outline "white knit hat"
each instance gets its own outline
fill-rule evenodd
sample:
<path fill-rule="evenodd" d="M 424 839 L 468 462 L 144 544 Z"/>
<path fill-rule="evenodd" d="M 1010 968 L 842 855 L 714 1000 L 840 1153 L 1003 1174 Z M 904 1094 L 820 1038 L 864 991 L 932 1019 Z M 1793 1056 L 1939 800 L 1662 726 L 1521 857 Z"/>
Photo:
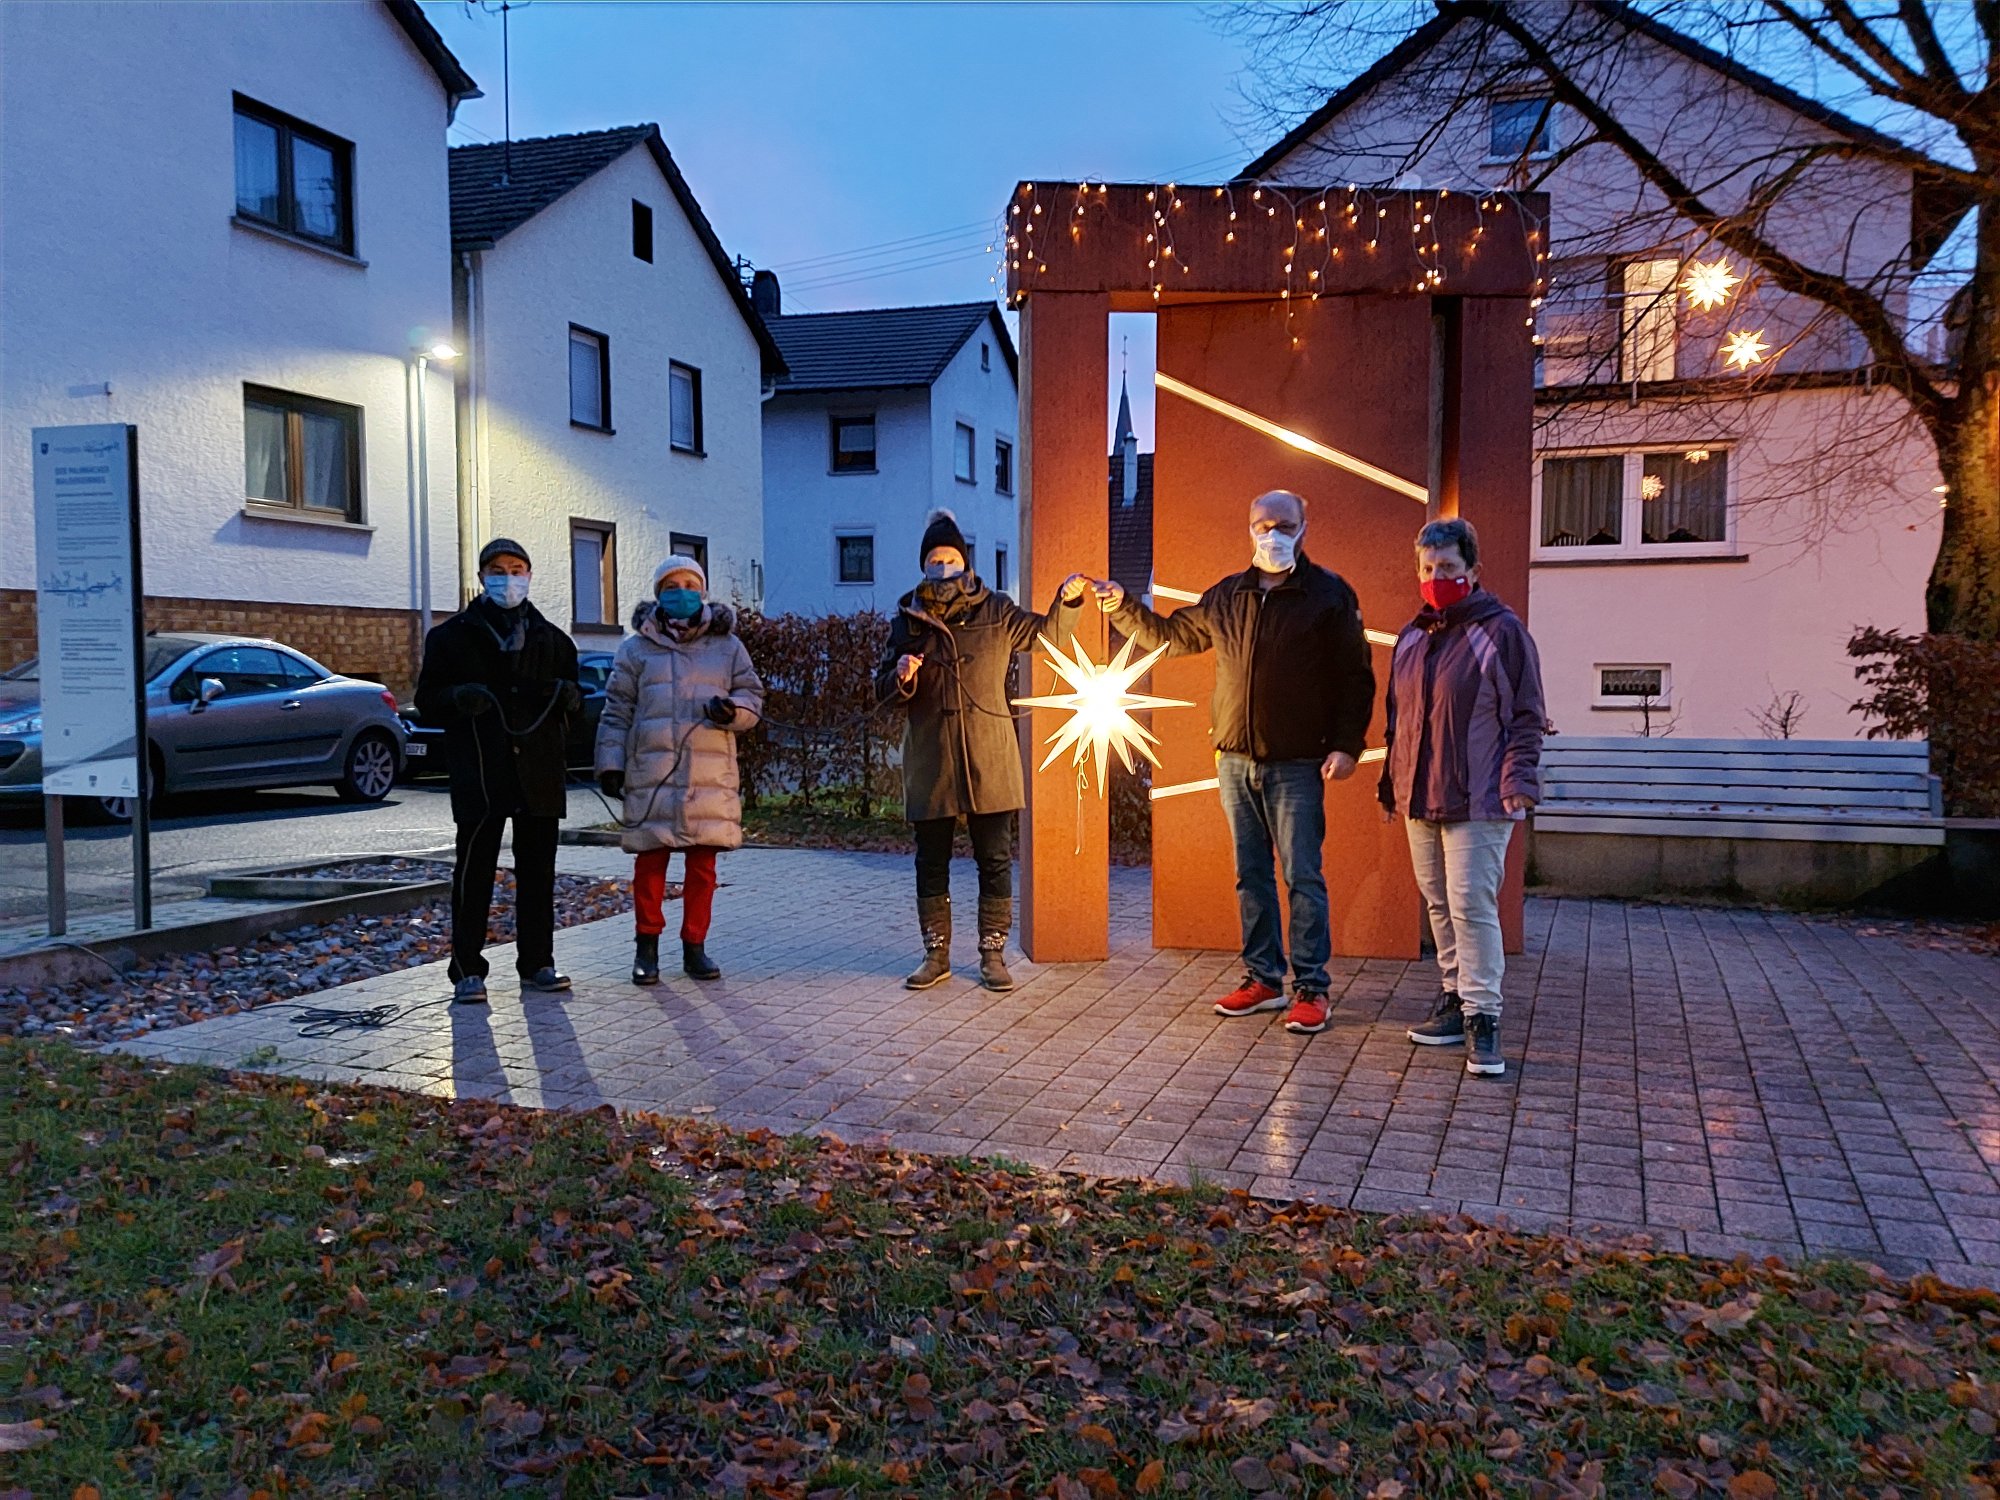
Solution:
<path fill-rule="evenodd" d="M 654 593 L 658 592 L 662 582 L 669 574 L 676 572 L 691 572 L 701 579 L 702 592 L 706 593 L 708 585 L 705 567 L 694 557 L 682 554 L 673 554 L 663 560 L 654 571 L 652 585 Z"/>

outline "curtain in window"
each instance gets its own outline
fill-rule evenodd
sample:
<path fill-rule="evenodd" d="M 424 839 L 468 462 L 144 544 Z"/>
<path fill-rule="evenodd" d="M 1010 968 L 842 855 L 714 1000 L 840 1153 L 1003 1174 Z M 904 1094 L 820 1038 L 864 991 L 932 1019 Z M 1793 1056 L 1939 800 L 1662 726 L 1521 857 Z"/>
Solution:
<path fill-rule="evenodd" d="M 245 493 L 247 498 L 282 504 L 290 503 L 286 458 L 286 414 L 281 410 L 266 405 L 245 403 Z"/>
<path fill-rule="evenodd" d="M 272 223 L 280 222 L 278 132 L 274 126 L 238 114 L 234 121 L 234 153 L 237 209 L 241 214 Z"/>
<path fill-rule="evenodd" d="M 1652 260 L 1626 264 L 1622 269 L 1623 304 L 1620 378 L 1627 381 L 1664 381 L 1676 377 L 1676 287 L 1680 272 L 1677 260 Z"/>
<path fill-rule="evenodd" d="M 1620 538 L 1624 459 L 1620 455 L 1545 459 L 1542 468 L 1541 500 L 1542 504 L 1541 545 L 1546 547 L 1618 545 Z"/>
<path fill-rule="evenodd" d="M 347 424 L 339 417 L 308 411 L 301 414 L 303 453 L 303 503 L 305 507 L 336 511 L 343 515 L 350 515 L 353 490 L 353 477 L 350 470 L 350 448 Z"/>
<path fill-rule="evenodd" d="M 300 233 L 335 242 L 341 241 L 344 217 L 338 165 L 334 152 L 319 144 L 294 136 L 292 140 L 293 178 L 297 229 Z"/>
<path fill-rule="evenodd" d="M 1699 458 L 1677 453 L 1651 453 L 1644 455 L 1641 485 L 1642 507 L 1642 540 L 1647 543 L 1719 542 L 1726 540 L 1726 452 L 1711 450 L 1689 450 L 1706 455 Z"/>

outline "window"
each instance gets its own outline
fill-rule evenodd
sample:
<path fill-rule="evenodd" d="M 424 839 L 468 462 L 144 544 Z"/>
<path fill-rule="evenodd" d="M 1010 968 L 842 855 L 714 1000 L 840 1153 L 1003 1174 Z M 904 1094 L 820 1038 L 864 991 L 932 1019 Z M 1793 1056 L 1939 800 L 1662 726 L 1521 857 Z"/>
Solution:
<path fill-rule="evenodd" d="M 761 560 L 753 559 L 750 566 L 751 573 L 752 607 L 761 611 L 764 601 L 764 569 Z"/>
<path fill-rule="evenodd" d="M 1682 449 L 1605 454 L 1545 456 L 1538 465 L 1536 536 L 1537 554 L 1542 561 L 1599 557 L 1698 556 L 1732 555 L 1729 450 L 1719 447 L 1691 447 Z"/>
<path fill-rule="evenodd" d="M 1592 706 L 1616 708 L 1670 707 L 1671 669 L 1667 664 L 1615 665 L 1600 664 L 1595 667 L 1596 683 Z"/>
<path fill-rule="evenodd" d="M 245 493 L 247 502 L 333 516 L 357 522 L 361 519 L 361 413 L 359 408 L 255 386 L 245 386 Z"/>
<path fill-rule="evenodd" d="M 965 562 L 967 574 L 977 574 L 976 555 L 976 537 L 968 532 L 964 537 L 965 543 Z"/>
<path fill-rule="evenodd" d="M 325 674 L 302 658 L 281 650 L 278 655 L 287 686 L 294 689 L 314 685 L 326 679 Z"/>
<path fill-rule="evenodd" d="M 875 417 L 871 414 L 865 416 L 831 417 L 831 470 L 835 473 L 875 473 L 877 456 L 876 443 Z"/>
<path fill-rule="evenodd" d="M 1554 149 L 1554 104 L 1547 95 L 1493 99 L 1489 104 L 1489 160 L 1499 161 L 1551 155 Z"/>
<path fill-rule="evenodd" d="M 1674 379 L 1676 371 L 1676 290 L 1680 272 L 1679 263 L 1671 258 L 1629 262 L 1618 268 L 1620 305 L 1619 379 L 1626 381 L 1657 381 Z"/>
<path fill-rule="evenodd" d="M 675 450 L 696 455 L 704 454 L 701 370 L 676 362 L 670 362 L 670 444 Z"/>
<path fill-rule="evenodd" d="M 991 367 L 990 358 L 990 344 L 982 341 L 980 348 L 980 367 L 982 371 L 990 371 Z"/>
<path fill-rule="evenodd" d="M 837 579 L 840 584 L 872 585 L 874 581 L 874 537 L 872 533 L 836 533 Z"/>
<path fill-rule="evenodd" d="M 676 532 L 670 532 L 670 550 L 672 554 L 693 557 L 701 566 L 705 574 L 709 569 L 709 543 L 707 537 Z"/>
<path fill-rule="evenodd" d="M 234 152 L 237 215 L 248 221 L 283 231 L 345 253 L 353 253 L 352 144 L 237 96 L 235 101 Z"/>
<path fill-rule="evenodd" d="M 976 484 L 974 461 L 976 435 L 973 426 L 960 422 L 955 429 L 954 464 L 955 478 L 962 483 Z"/>
<path fill-rule="evenodd" d="M 570 547 L 573 627 L 618 628 L 620 619 L 617 600 L 616 529 L 612 523 L 572 520 L 570 524 Z"/>
<path fill-rule="evenodd" d="M 1013 445 L 1009 440 L 995 438 L 995 472 L 994 487 L 997 494 L 1010 495 L 1014 493 L 1013 474 Z"/>
<path fill-rule="evenodd" d="M 993 588 L 1001 593 L 1009 592 L 1008 564 L 1009 560 L 1008 548 L 996 545 L 994 555 L 994 567 Z"/>
<path fill-rule="evenodd" d="M 608 352 L 608 340 L 605 335 L 571 324 L 569 345 L 570 413 L 572 424 L 612 432 Z"/>
<path fill-rule="evenodd" d="M 638 200 L 632 200 L 632 252 L 636 259 L 649 263 L 654 260 L 653 237 L 653 212 L 650 206 Z"/>
<path fill-rule="evenodd" d="M 192 703 L 199 699 L 202 679 L 213 678 L 222 683 L 222 698 L 227 699 L 286 690 L 289 686 L 286 669 L 278 653 L 268 647 L 224 647 L 200 657 L 174 683 L 169 695 L 174 701 Z"/>

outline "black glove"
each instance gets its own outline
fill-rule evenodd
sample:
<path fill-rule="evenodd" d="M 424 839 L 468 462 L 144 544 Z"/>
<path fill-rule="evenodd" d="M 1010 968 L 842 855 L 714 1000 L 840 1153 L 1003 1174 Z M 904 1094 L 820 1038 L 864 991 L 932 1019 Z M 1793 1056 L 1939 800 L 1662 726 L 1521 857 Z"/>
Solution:
<path fill-rule="evenodd" d="M 579 684 L 572 681 L 562 681 L 561 686 L 561 711 L 566 715 L 574 714 L 582 707 L 585 696 Z"/>
<path fill-rule="evenodd" d="M 469 717 L 493 711 L 499 706 L 489 690 L 478 684 L 461 684 L 452 689 L 451 700 L 456 711 Z"/>
<path fill-rule="evenodd" d="M 726 727 L 733 722 L 737 714 L 736 705 L 726 697 L 718 695 L 710 699 L 706 705 L 704 712 L 707 719 L 718 726 Z"/>
<path fill-rule="evenodd" d="M 605 796 L 613 798 L 623 798 L 625 779 L 624 772 L 616 769 L 607 769 L 598 772 L 596 778 L 598 787 Z"/>

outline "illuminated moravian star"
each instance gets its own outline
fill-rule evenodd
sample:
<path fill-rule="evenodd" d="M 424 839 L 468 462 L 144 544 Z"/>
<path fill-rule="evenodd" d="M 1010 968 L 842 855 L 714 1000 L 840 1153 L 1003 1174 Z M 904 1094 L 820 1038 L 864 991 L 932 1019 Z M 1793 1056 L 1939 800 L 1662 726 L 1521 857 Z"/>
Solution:
<path fill-rule="evenodd" d="M 1129 688 L 1166 652 L 1163 646 L 1134 661 L 1135 643 L 1128 639 L 1108 665 L 1094 663 L 1079 643 L 1072 643 L 1073 657 L 1040 636 L 1050 665 L 1070 692 L 1013 700 L 1017 706 L 1069 710 L 1070 716 L 1048 740 L 1051 750 L 1038 769 L 1046 769 L 1067 749 L 1073 752 L 1072 764 L 1080 768 L 1094 756 L 1099 794 L 1105 795 L 1109 751 L 1114 748 L 1128 771 L 1135 770 L 1134 751 L 1156 766 L 1160 764 L 1151 747 L 1159 742 L 1130 716 L 1136 710 L 1193 706 L 1187 702 L 1132 693 Z"/>
<path fill-rule="evenodd" d="M 1739 330 L 1729 333 L 1725 341 L 1724 354 L 1725 362 L 1735 368 L 1746 369 L 1763 361 L 1769 348 L 1763 339 L 1764 330 L 1753 331 Z"/>
<path fill-rule="evenodd" d="M 1719 257 L 1713 262 L 1691 262 L 1680 285 L 1692 306 L 1699 310 L 1711 310 L 1723 304 L 1728 298 L 1732 288 L 1742 280 L 1734 274 L 1726 258 Z"/>

